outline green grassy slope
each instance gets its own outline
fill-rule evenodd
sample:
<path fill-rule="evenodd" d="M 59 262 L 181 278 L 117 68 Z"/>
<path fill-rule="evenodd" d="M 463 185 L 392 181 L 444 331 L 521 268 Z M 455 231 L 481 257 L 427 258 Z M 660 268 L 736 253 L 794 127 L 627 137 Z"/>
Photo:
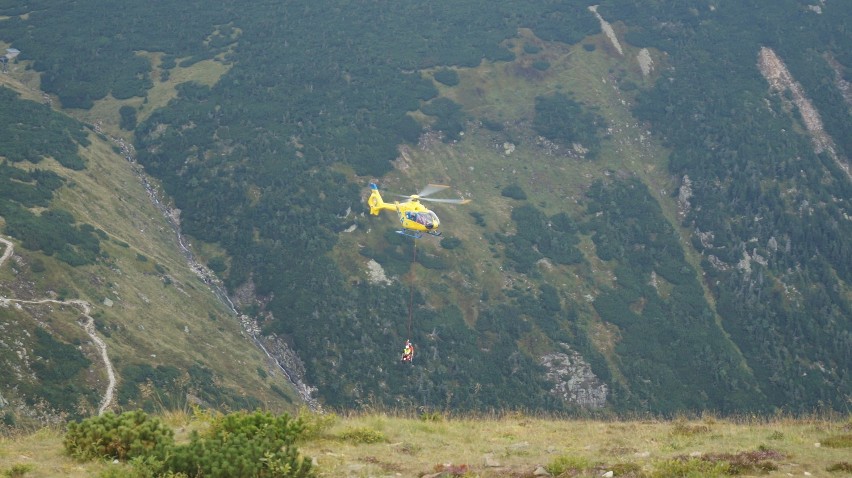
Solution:
<path fill-rule="evenodd" d="M 103 339 L 119 380 L 111 407 L 130 407 L 159 405 L 186 406 L 194 400 L 214 406 L 252 408 L 261 404 L 275 409 L 290 408 L 297 396 L 262 351 L 254 346 L 233 315 L 191 268 L 178 245 L 176 234 L 162 212 L 153 203 L 140 178 L 138 166 L 126 161 L 115 145 L 105 137 L 90 132 L 89 145 L 78 150 L 87 165 L 79 172 L 64 168 L 52 159 L 41 160 L 37 165 L 25 162 L 14 165 L 25 170 L 36 168 L 55 172 L 66 181 L 55 193 L 49 208 L 69 211 L 77 222 L 91 225 L 100 231 L 100 257 L 94 264 L 74 267 L 37 251 L 28 250 L 14 239 L 14 256 L 0 268 L 0 295 L 10 300 L 1 311 L 4 331 L 3 365 L 16 373 L 3 376 L 0 389 L 8 404 L 0 413 L 7 413 L 7 422 L 26 422 L 31 411 L 37 409 L 42 418 L 92 413 L 97 407 L 108 384 L 103 361 L 78 322 L 82 320 L 80 307 L 51 304 L 19 304 L 14 300 L 75 299 L 90 303 L 98 335 Z M 75 346 L 67 352 L 80 361 L 81 369 L 69 369 L 64 376 L 49 373 L 61 365 L 62 356 L 50 357 L 49 340 L 39 347 L 37 331 L 48 331 L 58 343 Z M 4 85 L 31 96 L 27 89 L 4 76 Z M 140 390 L 150 379 L 155 385 L 146 396 Z M 34 367 L 42 366 L 47 371 L 33 375 Z"/>
<path fill-rule="evenodd" d="M 437 416 L 414 418 L 375 413 L 342 417 L 308 417 L 313 433 L 297 442 L 300 452 L 315 460 L 316 477 L 362 476 L 437 476 L 530 477 L 540 468 L 553 473 L 549 476 L 599 477 L 612 470 L 614 476 L 653 477 L 682 476 L 789 476 L 840 477 L 850 473 L 849 452 L 850 440 L 848 419 L 826 418 L 758 420 L 746 417 L 724 420 L 708 416 L 701 419 L 600 421 L 513 415 L 445 418 Z M 43 429 L 34 433 L 0 438 L 0 472 L 25 471 L 20 476 L 32 477 L 65 476 L 136 476 L 130 465 L 102 461 L 78 462 L 63 453 L 61 432 L 56 429 Z M 190 430 L 205 430 L 205 418 L 170 415 L 166 421 L 175 429 L 177 442 L 185 441 Z"/>

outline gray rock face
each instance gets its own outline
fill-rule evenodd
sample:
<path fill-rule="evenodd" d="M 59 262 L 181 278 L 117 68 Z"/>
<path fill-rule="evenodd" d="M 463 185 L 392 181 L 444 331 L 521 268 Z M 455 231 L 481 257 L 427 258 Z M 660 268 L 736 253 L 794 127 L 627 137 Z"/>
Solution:
<path fill-rule="evenodd" d="M 547 370 L 546 377 L 554 383 L 554 387 L 551 392 L 566 402 L 586 408 L 600 408 L 605 407 L 608 393 L 608 386 L 595 376 L 589 365 L 579 353 L 570 349 L 567 344 L 561 344 L 568 353 L 557 352 L 545 355 L 541 359 L 541 363 Z"/>
<path fill-rule="evenodd" d="M 551 476 L 549 472 L 546 471 L 543 467 L 539 466 L 534 470 L 533 475 L 538 477 L 540 476 L 547 477 Z"/>
<path fill-rule="evenodd" d="M 485 467 L 490 467 L 492 468 L 501 466 L 500 462 L 495 458 L 493 454 L 486 454 L 483 458 L 483 463 Z"/>

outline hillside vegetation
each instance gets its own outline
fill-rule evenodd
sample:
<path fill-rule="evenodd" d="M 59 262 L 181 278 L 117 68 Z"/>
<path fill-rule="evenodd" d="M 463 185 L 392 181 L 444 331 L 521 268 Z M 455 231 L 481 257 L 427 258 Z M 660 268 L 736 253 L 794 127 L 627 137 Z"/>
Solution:
<path fill-rule="evenodd" d="M 324 477 L 365 476 L 447 477 L 618 476 L 645 477 L 700 476 L 807 476 L 824 477 L 847 476 L 852 469 L 849 457 L 852 435 L 848 418 L 762 419 L 751 417 L 720 419 L 709 416 L 700 419 L 654 420 L 601 420 L 527 416 L 521 413 L 498 416 L 445 417 L 437 413 L 411 417 L 374 413 L 346 416 L 302 414 L 298 416 L 301 429 L 291 447 L 293 455 L 313 464 L 305 475 L 271 470 L 241 476 L 311 476 Z M 72 441 L 57 429 L 43 429 L 33 433 L 0 438 L 0 472 L 19 477 L 75 476 L 155 476 L 156 461 L 123 458 L 115 464 L 112 459 L 73 459 L 66 450 L 78 450 L 82 440 Z M 234 443 L 213 441 L 218 429 L 234 426 L 252 415 L 223 417 L 202 413 L 193 415 L 171 414 L 148 417 L 143 423 L 163 423 L 162 441 L 172 440 L 165 431 L 174 431 L 173 441 L 181 448 L 206 439 L 210 463 L 215 463 L 212 453 L 219 447 L 234 449 L 240 428 L 232 428 Z M 240 458 L 250 458 L 245 451 Z"/>
<path fill-rule="evenodd" d="M 36 1 L 0 3 L 0 40 L 22 51 L 11 72 L 44 91 L 57 106 L 132 141 L 140 164 L 179 211 L 180 226 L 203 262 L 216 273 L 250 330 L 271 338 L 295 381 L 324 405 L 346 409 L 381 407 L 431 411 L 544 410 L 570 413 L 601 409 L 608 413 L 804 413 L 824 408 L 846 412 L 852 393 L 852 182 L 844 168 L 852 152 L 852 104 L 848 103 L 852 9 L 849 3 L 782 0 L 757 8 L 747 2 L 604 0 L 595 9 L 578 0 L 533 1 L 365 2 L 294 0 L 283 2 L 220 2 L 214 9 L 199 0 L 131 5 L 115 0 Z M 286 401 L 268 370 L 233 354 L 261 355 L 250 346 L 222 346 L 207 335 L 237 333 L 218 302 L 186 303 L 194 277 L 180 278 L 170 232 L 138 222 L 158 214 L 148 206 L 113 223 L 89 209 L 107 199 L 120 212 L 123 182 L 102 189 L 84 154 L 110 149 L 91 132 L 35 109 L 47 129 L 20 128 L 1 154 L 15 170 L 26 153 L 35 166 L 45 140 L 60 146 L 50 168 L 73 180 L 60 184 L 52 175 L 3 169 L 10 188 L 38 184 L 37 191 L 2 210 L 5 233 L 77 272 L 98 271 L 52 288 L 63 297 L 98 280 L 113 282 L 110 267 L 145 271 L 117 294 L 88 292 L 91 303 L 138 300 L 138 310 L 105 309 L 101 327 L 137 359 L 117 367 L 127 407 L 140 398 L 132 383 L 148 385 L 146 393 L 172 396 L 187 372 L 193 391 L 209 383 L 203 403 L 254 408 L 253 388 Z M 366 216 L 367 183 L 377 181 L 388 196 L 414 194 L 428 183 L 450 184 L 444 196 L 474 200 L 465 206 L 435 205 L 445 236 L 418 240 L 415 259 L 413 242 L 395 233 L 396 218 Z M 163 337 L 149 337 L 153 322 L 135 318 L 155 296 L 167 305 Z M 397 367 L 401 344 L 409 338 L 419 347 L 413 367 Z M 763 69 L 766 57 L 783 64 L 791 81 L 778 82 Z M 216 396 L 224 381 L 240 391 L 232 401 Z M 234 382 L 210 378 L 230 366 Z"/>
<path fill-rule="evenodd" d="M 38 102 L 18 98 L 16 91 L 28 91 L 21 84 L 7 81 L 0 89 L 0 120 L 9 135 L 3 136 L 0 197 L 5 235 L 0 270 L 2 344 L 0 362 L 5 372 L 0 379 L 0 413 L 3 429 L 88 416 L 102 408 L 151 407 L 155 404 L 179 407 L 197 403 L 220 407 L 253 408 L 262 404 L 278 411 L 291 406 L 297 396 L 275 366 L 244 335 L 236 318 L 191 267 L 178 245 L 174 229 L 152 200 L 137 166 L 127 160 L 112 140 Z"/>

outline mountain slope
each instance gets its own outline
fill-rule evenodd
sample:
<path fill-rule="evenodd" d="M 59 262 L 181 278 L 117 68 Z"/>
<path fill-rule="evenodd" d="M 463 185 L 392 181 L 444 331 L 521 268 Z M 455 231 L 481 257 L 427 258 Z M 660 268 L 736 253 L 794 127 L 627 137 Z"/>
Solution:
<path fill-rule="evenodd" d="M 197 5 L 170 1 L 156 9 L 131 6 L 134 24 L 108 26 L 96 40 L 80 33 L 65 35 L 83 53 L 79 63 L 63 62 L 50 46 L 66 25 L 96 25 L 106 2 L 76 2 L 58 7 L 4 7 L 4 36 L 40 74 L 41 84 L 66 107 L 112 112 L 113 124 L 139 113 L 134 135 L 140 162 L 181 210 L 181 224 L 242 311 L 301 355 L 305 379 L 326 404 L 344 407 L 372 405 L 459 409 L 522 408 L 571 410 L 598 406 L 614 412 L 645 410 L 662 413 L 701 409 L 770 411 L 844 407 L 851 394 L 852 311 L 850 281 L 850 181 L 841 166 L 852 150 L 849 111 L 841 80 L 849 82 L 849 7 L 842 3 L 813 7 L 787 0 L 760 9 L 743 2 L 606 1 L 593 10 L 583 2 L 448 2 L 440 8 L 418 2 L 360 5 L 292 1 L 274 5 L 225 3 L 218 9 L 200 8 L 177 29 L 173 22 Z M 447 195 L 474 199 L 468 206 L 437 207 L 446 237 L 419 239 L 415 265 L 413 243 L 394 233 L 394 218 L 365 216 L 366 183 L 377 180 L 388 193 L 412 194 L 431 181 L 453 186 Z M 785 62 L 798 87 L 781 89 L 762 75 L 759 60 L 767 47 Z M 807 131 L 812 112 L 799 106 L 805 94 L 833 143 L 831 153 L 815 149 Z M 171 83 L 196 65 L 215 66 L 217 81 Z M 410 337 L 420 350 L 415 368 L 396 367 L 400 345 Z M 109 75 L 89 80 L 86 62 L 109 68 Z"/>
<path fill-rule="evenodd" d="M 94 413 L 101 407 L 153 406 L 186 406 L 192 402 L 235 407 L 252 407 L 263 403 L 274 408 L 290 406 L 298 398 L 281 373 L 247 337 L 234 316 L 195 271 L 191 270 L 168 219 L 156 208 L 139 175 L 138 167 L 126 160 L 110 140 L 38 103 L 16 98 L 9 86 L 26 91 L 7 78 L 2 89 L 6 130 L 13 124 L 22 131 L 34 131 L 33 139 L 46 145 L 40 150 L 29 149 L 26 160 L 13 160 L 9 149 L 4 149 L 4 217 L 8 240 L 3 253 L 12 254 L 2 265 L 3 367 L 13 371 L 0 382 L 7 421 L 25 420 L 34 413 L 40 418 Z M 81 167 L 69 170 L 54 159 L 70 153 L 56 149 L 61 142 L 49 143 L 50 134 L 62 138 L 67 130 L 83 134 L 69 144 L 78 152 Z M 65 230 L 37 220 L 50 214 L 71 220 L 72 227 Z M 119 381 L 110 380 L 98 341 L 105 341 L 105 352 Z M 40 203 L 27 203 L 31 184 L 43 195 Z M 75 236 L 91 230 L 88 241 L 66 249 Z M 44 239 L 55 234 L 66 244 L 57 247 Z M 29 219 L 17 210 L 21 206 L 38 214 Z M 56 183 L 52 192 L 43 192 L 48 178 Z M 81 328 L 90 319 L 96 330 Z"/>

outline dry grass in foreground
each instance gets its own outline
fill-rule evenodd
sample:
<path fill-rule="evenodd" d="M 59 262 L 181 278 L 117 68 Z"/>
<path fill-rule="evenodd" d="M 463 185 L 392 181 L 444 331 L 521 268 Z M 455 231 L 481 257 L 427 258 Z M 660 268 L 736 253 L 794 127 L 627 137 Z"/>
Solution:
<path fill-rule="evenodd" d="M 419 417 L 401 417 L 384 414 L 362 414 L 342 417 L 332 414 L 300 414 L 308 425 L 305 438 L 298 445 L 301 452 L 313 458 L 318 477 L 493 477 L 576 476 L 587 477 L 614 476 L 650 477 L 699 476 L 794 476 L 839 477 L 852 475 L 852 417 L 760 419 L 755 417 L 624 421 L 616 420 L 552 419 L 513 414 L 500 417 L 449 418 L 438 414 L 425 414 Z M 0 476 L 48 477 L 53 476 L 143 476 L 128 465 L 101 461 L 80 463 L 64 454 L 61 432 L 52 428 L 0 438 Z M 208 414 L 187 415 L 173 414 L 162 418 L 176 429 L 176 438 L 186 437 L 189 430 L 204 429 Z"/>

